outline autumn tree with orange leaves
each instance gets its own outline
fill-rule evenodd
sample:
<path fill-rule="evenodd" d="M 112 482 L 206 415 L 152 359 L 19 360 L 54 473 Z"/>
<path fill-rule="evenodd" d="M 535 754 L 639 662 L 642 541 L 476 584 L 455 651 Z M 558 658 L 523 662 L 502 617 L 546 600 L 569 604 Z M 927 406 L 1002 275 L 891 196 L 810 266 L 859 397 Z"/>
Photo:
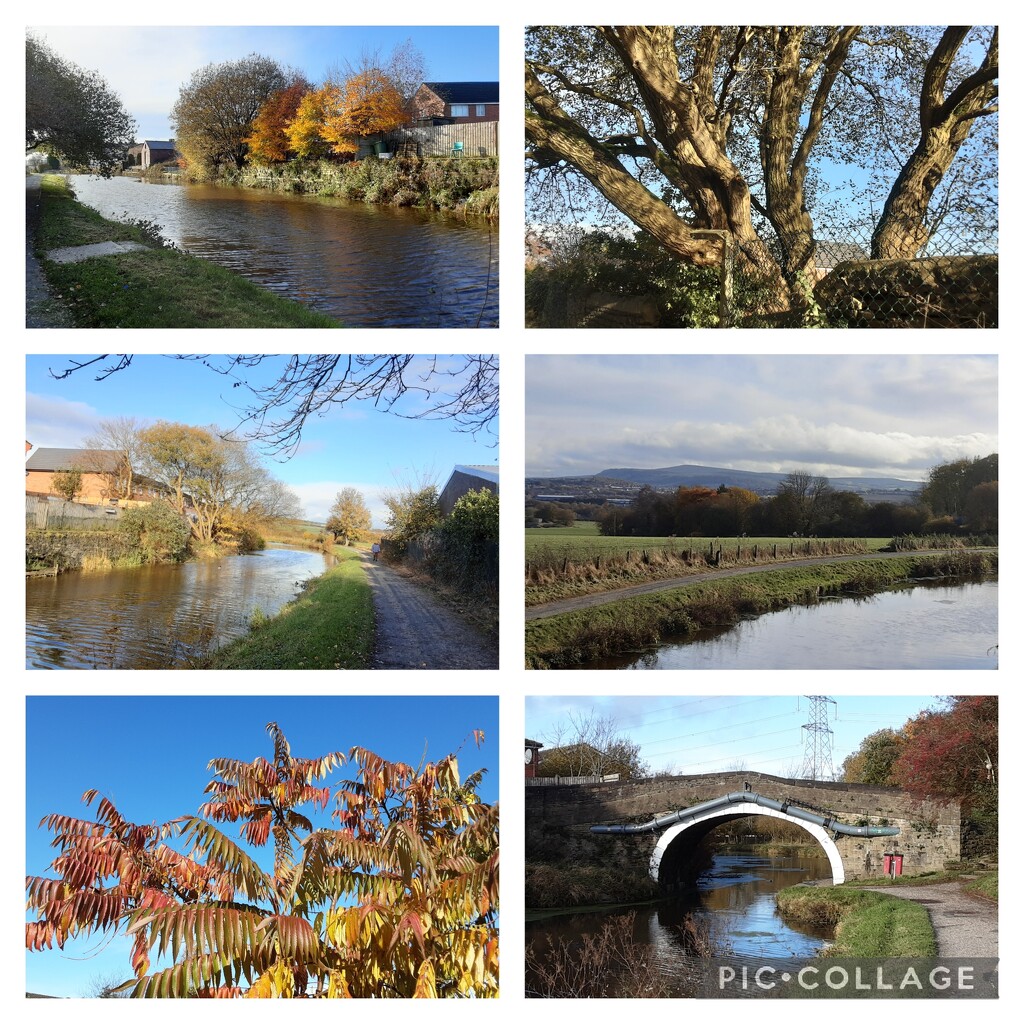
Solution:
<path fill-rule="evenodd" d="M 288 86 L 272 94 L 261 106 L 252 124 L 252 132 L 244 141 L 248 145 L 250 159 L 257 163 L 266 164 L 284 161 L 294 149 L 286 132 L 287 127 L 295 120 L 301 100 L 313 87 L 303 76 L 296 76 Z"/>
<path fill-rule="evenodd" d="M 376 67 L 369 67 L 349 77 L 334 96 L 335 102 L 327 107 L 322 135 L 335 154 L 356 153 L 360 138 L 393 130 L 405 122 L 407 116 L 403 97 L 384 71 Z"/>
<path fill-rule="evenodd" d="M 25 926 L 28 949 L 62 948 L 72 937 L 132 935 L 131 978 L 119 987 L 138 997 L 494 997 L 498 990 L 498 807 L 479 800 L 480 771 L 461 781 L 455 753 L 419 768 L 385 760 L 360 747 L 311 759 L 295 757 L 277 724 L 266 726 L 274 745 L 274 761 L 215 759 L 208 766 L 214 775 L 198 815 L 186 815 L 159 826 L 128 823 L 109 800 L 90 789 L 82 800 L 95 811 L 92 820 L 53 814 L 40 823 L 54 834 L 53 878 L 27 878 L 28 907 L 38 918 Z M 355 778 L 341 782 L 333 795 L 335 828 L 315 828 L 302 808 L 325 809 L 332 799 L 326 776 L 349 760 L 356 768 Z M 273 845 L 274 869 L 264 869 L 245 848 Z M 218 827 L 221 823 L 239 824 L 238 842 Z"/>

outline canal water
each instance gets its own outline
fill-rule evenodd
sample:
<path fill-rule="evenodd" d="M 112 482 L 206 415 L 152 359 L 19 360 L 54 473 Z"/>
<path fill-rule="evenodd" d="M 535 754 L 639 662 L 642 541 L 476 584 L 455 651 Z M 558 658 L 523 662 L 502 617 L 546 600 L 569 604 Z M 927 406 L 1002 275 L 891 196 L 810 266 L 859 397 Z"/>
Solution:
<path fill-rule="evenodd" d="M 607 920 L 632 914 L 634 952 L 650 960 L 666 983 L 671 997 L 693 996 L 691 977 L 694 960 L 680 931 L 689 914 L 696 925 L 706 924 L 715 954 L 753 960 L 813 958 L 830 937 L 826 930 L 786 924 L 776 910 L 775 893 L 803 881 L 830 878 L 829 861 L 823 857 L 788 856 L 768 857 L 746 854 L 715 854 L 711 867 L 697 879 L 697 893 L 655 905 L 544 917 L 526 924 L 526 941 L 540 952 L 560 943 L 576 944 L 584 935 L 598 933 Z"/>
<path fill-rule="evenodd" d="M 666 640 L 657 649 L 589 662 L 581 668 L 654 670 L 675 669 L 987 669 L 997 668 L 998 621 L 997 610 L 998 583 L 994 580 L 951 583 L 945 580 L 923 582 L 863 597 L 837 596 L 807 606 L 795 605 L 781 611 L 762 615 L 725 629 L 703 631 L 685 640 Z"/>
<path fill-rule="evenodd" d="M 205 184 L 186 185 L 154 183 L 126 177 L 103 179 L 75 174 L 70 178 L 77 198 L 111 219 L 140 219 L 158 223 L 164 236 L 189 253 L 220 263 L 268 289 L 334 317 L 351 327 L 496 327 L 498 322 L 498 230 L 484 222 L 472 222 L 423 211 L 350 202 L 340 199 Z"/>
<path fill-rule="evenodd" d="M 245 634 L 255 608 L 271 616 L 301 591 L 300 583 L 322 573 L 334 563 L 334 555 L 283 548 L 270 548 L 254 554 L 97 573 L 75 573 L 26 580 L 27 667 L 31 669 L 136 668 L 156 669 L 189 667 L 195 660 L 224 643 Z"/>

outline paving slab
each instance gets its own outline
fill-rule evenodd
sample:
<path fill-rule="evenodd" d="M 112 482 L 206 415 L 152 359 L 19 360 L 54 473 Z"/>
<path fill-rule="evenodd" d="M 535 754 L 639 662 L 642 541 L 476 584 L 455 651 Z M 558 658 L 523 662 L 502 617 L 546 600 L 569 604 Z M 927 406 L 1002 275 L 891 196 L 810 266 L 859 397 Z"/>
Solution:
<path fill-rule="evenodd" d="M 80 262 L 92 258 L 113 255 L 117 255 L 132 251 L 147 249 L 151 247 L 135 242 L 117 242 L 110 241 L 74 247 L 67 247 L 51 250 L 45 253 L 45 258 L 54 262 L 63 264 Z"/>

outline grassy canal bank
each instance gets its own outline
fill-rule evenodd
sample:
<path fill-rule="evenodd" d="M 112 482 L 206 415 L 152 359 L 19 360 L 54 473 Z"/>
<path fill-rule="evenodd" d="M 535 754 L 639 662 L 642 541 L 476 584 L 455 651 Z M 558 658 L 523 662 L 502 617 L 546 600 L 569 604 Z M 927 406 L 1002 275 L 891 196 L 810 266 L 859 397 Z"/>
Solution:
<path fill-rule="evenodd" d="M 398 157 L 387 161 L 370 158 L 348 163 L 330 161 L 296 160 L 267 167 L 253 164 L 238 172 L 227 172 L 221 180 L 226 184 L 324 196 L 338 196 L 355 202 L 432 210 L 460 216 L 475 216 L 497 221 L 499 209 L 498 161 L 495 157 L 473 158 L 438 158 Z"/>
<path fill-rule="evenodd" d="M 952 552 L 930 555 L 921 554 L 875 561 L 854 561 L 801 568 L 773 570 L 613 601 L 607 604 L 526 623 L 526 663 L 529 668 L 564 668 L 625 651 L 652 648 L 668 637 L 687 637 L 704 628 L 734 625 L 743 618 L 778 610 L 797 603 L 810 603 L 825 595 L 845 592 L 862 594 L 880 591 L 908 580 L 939 577 L 967 577 L 998 570 L 998 552 Z"/>
<path fill-rule="evenodd" d="M 303 594 L 288 604 L 275 617 L 254 619 L 249 634 L 216 651 L 198 667 L 212 669 L 355 669 L 368 667 L 374 640 L 374 614 L 369 582 L 356 549 L 336 547 L 338 564 L 307 583 Z"/>
<path fill-rule="evenodd" d="M 842 887 L 822 888 L 794 887 L 778 892 L 776 899 L 780 914 L 787 922 L 818 926 L 835 926 L 835 941 L 825 952 L 828 957 L 934 957 L 937 951 L 935 935 L 927 910 L 923 905 L 883 894 Z"/>
<path fill-rule="evenodd" d="M 138 328 L 341 328 L 340 322 L 270 292 L 216 264 L 163 245 L 150 225 L 111 221 L 75 199 L 67 180 L 59 175 L 43 175 L 41 187 L 41 215 L 35 244 L 48 282 L 77 327 Z M 45 259 L 45 253 L 53 249 L 107 242 L 137 242 L 149 248 L 62 264 Z"/>

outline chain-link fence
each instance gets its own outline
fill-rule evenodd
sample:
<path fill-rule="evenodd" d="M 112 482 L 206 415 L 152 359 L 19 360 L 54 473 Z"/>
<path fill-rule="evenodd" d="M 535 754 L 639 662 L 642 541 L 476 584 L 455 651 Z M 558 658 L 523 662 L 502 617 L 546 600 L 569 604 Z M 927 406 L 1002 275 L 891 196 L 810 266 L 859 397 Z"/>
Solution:
<path fill-rule="evenodd" d="M 803 269 L 792 275 L 755 273 L 751 258 L 729 237 L 724 237 L 717 268 L 683 265 L 642 238 L 636 240 L 595 233 L 577 242 L 571 253 L 544 252 L 534 245 L 527 277 L 527 325 L 539 327 L 668 327 L 989 328 L 998 327 L 998 259 L 995 233 L 947 227 L 918 242 L 916 259 L 871 258 L 879 250 L 871 220 L 817 219 L 813 247 Z"/>
<path fill-rule="evenodd" d="M 731 322 L 737 326 L 799 326 L 849 328 L 989 328 L 998 327 L 998 259 L 995 235 L 951 224 L 903 245 L 903 251 L 916 248 L 916 258 L 873 258 L 872 253 L 886 252 L 885 240 L 875 238 L 876 226 L 869 220 L 820 219 L 816 220 L 816 238 L 808 267 L 787 283 L 789 296 L 768 292 L 767 300 L 741 278 L 734 290 L 740 297 Z M 788 309 L 771 308 L 788 299 Z M 745 292 L 751 299 L 743 303 Z"/>

